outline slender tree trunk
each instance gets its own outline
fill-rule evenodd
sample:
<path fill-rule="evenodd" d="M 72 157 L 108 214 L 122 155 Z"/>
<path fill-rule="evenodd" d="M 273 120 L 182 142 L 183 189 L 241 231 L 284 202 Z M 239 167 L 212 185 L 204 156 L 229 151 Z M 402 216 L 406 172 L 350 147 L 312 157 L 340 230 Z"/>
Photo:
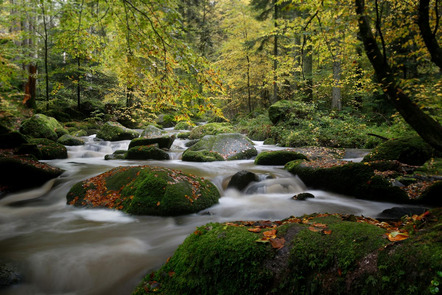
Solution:
<path fill-rule="evenodd" d="M 278 99 L 278 93 L 277 78 L 278 60 L 277 62 L 278 52 L 278 7 L 277 2 L 278 1 L 274 0 L 273 5 L 274 3 L 274 25 L 275 33 L 274 38 L 273 59 L 274 57 L 273 66 L 273 70 L 274 74 L 273 81 L 273 89 L 272 102 L 276 102 Z"/>
<path fill-rule="evenodd" d="M 250 114 L 252 112 L 251 95 L 250 75 L 250 59 L 248 54 L 246 55 L 247 63 L 247 82 L 248 100 L 248 104 Z"/>
<path fill-rule="evenodd" d="M 78 71 L 77 78 L 77 109 L 80 110 L 81 108 L 81 87 L 80 83 L 81 79 L 81 61 L 80 57 L 77 57 L 77 73 Z"/>
<path fill-rule="evenodd" d="M 25 91 L 24 99 L 25 105 L 29 108 L 36 108 L 36 82 L 37 68 L 36 64 L 31 62 L 28 64 L 22 67 L 27 71 L 28 75 L 28 79 L 24 86 L 24 93 Z M 34 26 L 35 21 L 32 16 L 28 16 L 23 22 L 22 28 L 28 31 L 29 37 L 23 41 L 23 48 L 29 50 L 27 55 L 31 58 L 35 57 L 33 54 L 34 48 L 33 50 L 34 43 L 32 37 L 36 35 L 35 24 Z M 26 2 L 22 2 L 22 5 L 26 5 Z"/>
<path fill-rule="evenodd" d="M 310 45 L 307 45 L 303 53 L 303 76 L 305 80 L 305 100 L 311 102 L 313 99 L 313 64 L 312 45 L 308 44 Z"/>
<path fill-rule="evenodd" d="M 373 34 L 367 18 L 365 15 L 365 5 L 364 0 L 355 0 L 356 10 L 361 38 L 364 44 L 365 51 L 375 71 L 378 80 L 382 85 L 383 90 L 388 96 L 390 100 L 408 124 L 429 144 L 437 150 L 442 151 L 442 127 L 438 122 L 422 111 L 420 107 L 413 102 L 408 95 L 403 92 L 399 87 L 395 75 L 380 50 Z"/>
<path fill-rule="evenodd" d="M 438 5 L 439 0 L 436 1 L 436 10 L 437 24 L 433 33 L 429 23 L 429 4 L 430 0 L 420 0 L 418 10 L 418 24 L 420 31 L 422 37 L 429 52 L 431 56 L 431 60 L 439 67 L 440 71 L 442 71 L 442 49 L 439 45 L 437 41 L 436 35 L 439 23 L 440 16 L 438 12 Z"/>
<path fill-rule="evenodd" d="M 334 85 L 332 89 L 332 109 L 335 109 L 340 111 L 342 108 L 342 103 L 341 105 L 342 98 L 340 85 L 341 73 L 341 63 L 340 61 L 337 57 L 336 59 L 333 63 L 333 75 Z"/>
<path fill-rule="evenodd" d="M 43 20 L 44 36 L 44 58 L 45 78 L 45 83 L 46 89 L 45 93 L 46 99 L 46 110 L 49 110 L 49 81 L 48 60 L 48 32 L 46 18 L 46 13 L 44 4 L 44 0 L 40 0 L 41 7 Z"/>

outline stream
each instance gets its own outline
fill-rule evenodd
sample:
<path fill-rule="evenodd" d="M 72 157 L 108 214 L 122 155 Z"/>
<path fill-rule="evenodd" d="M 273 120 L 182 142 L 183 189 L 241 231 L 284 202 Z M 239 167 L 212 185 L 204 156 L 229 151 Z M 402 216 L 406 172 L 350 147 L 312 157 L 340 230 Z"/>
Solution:
<path fill-rule="evenodd" d="M 185 141 L 176 139 L 170 151 L 171 160 L 163 161 L 103 160 L 105 155 L 119 149 L 127 149 L 130 141 L 108 142 L 94 140 L 94 136 L 88 136 L 86 145 L 68 148 L 69 159 L 43 161 L 66 171 L 60 177 L 32 190 L 8 195 L 0 201 L 0 261 L 14 263 L 22 275 L 22 283 L 0 290 L 1 294 L 130 294 L 145 274 L 158 269 L 183 241 L 196 227 L 208 223 L 241 220 L 279 220 L 287 217 L 313 213 L 344 213 L 375 217 L 385 209 L 393 207 L 398 204 L 367 201 L 324 191 L 308 189 L 297 177 L 284 170 L 282 166 L 255 166 L 253 160 L 203 163 L 182 162 L 179 158 L 185 147 Z M 116 211 L 101 209 L 82 209 L 66 205 L 66 194 L 75 183 L 99 174 L 117 166 L 142 165 L 146 164 L 182 170 L 209 179 L 218 187 L 222 196 L 218 204 L 197 214 L 175 217 L 132 216 Z M 259 175 L 264 180 L 247 187 L 247 194 L 232 189 L 224 190 L 226 179 L 241 170 L 249 170 Z M 300 192 L 311 192 L 316 198 L 303 201 L 295 201 L 290 198 Z M 255 142 L 258 151 L 279 149 L 277 147 Z"/>

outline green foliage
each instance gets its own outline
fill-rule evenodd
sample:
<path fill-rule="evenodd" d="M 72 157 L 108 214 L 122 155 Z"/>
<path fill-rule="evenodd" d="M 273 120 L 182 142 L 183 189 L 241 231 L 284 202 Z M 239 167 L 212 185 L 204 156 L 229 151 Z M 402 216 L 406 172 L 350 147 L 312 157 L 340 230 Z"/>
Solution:
<path fill-rule="evenodd" d="M 272 124 L 269 119 L 267 114 L 260 114 L 255 117 L 250 115 L 240 119 L 236 124 L 236 128 L 240 133 L 245 134 L 251 139 L 258 141 L 263 141 L 271 137 L 271 130 Z"/>

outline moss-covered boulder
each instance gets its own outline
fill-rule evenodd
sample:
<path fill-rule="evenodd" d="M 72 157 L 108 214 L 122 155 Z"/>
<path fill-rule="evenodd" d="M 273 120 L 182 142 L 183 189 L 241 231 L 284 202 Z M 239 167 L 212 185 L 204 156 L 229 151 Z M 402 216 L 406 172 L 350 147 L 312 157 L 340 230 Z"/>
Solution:
<path fill-rule="evenodd" d="M 72 146 L 84 145 L 84 140 L 83 140 L 80 138 L 67 134 L 65 134 L 58 139 L 57 142 L 63 145 Z"/>
<path fill-rule="evenodd" d="M 289 162 L 292 161 L 302 159 L 308 160 L 308 158 L 304 155 L 300 153 L 294 151 L 286 150 L 282 150 L 278 151 L 266 151 L 262 152 L 256 157 L 255 162 L 256 165 L 284 165 Z"/>
<path fill-rule="evenodd" d="M 57 177 L 64 171 L 60 169 L 27 157 L 8 155 L 0 155 L 0 193 L 8 192 L 12 192 L 24 189 L 36 187 L 42 185 L 49 180 Z"/>
<path fill-rule="evenodd" d="M 406 137 L 387 141 L 376 147 L 374 150 L 364 157 L 363 161 L 390 160 L 397 160 L 403 163 L 413 165 L 422 165 L 433 156 L 435 152 L 434 149 L 425 142 L 418 136 L 413 136 L 411 137 Z"/>
<path fill-rule="evenodd" d="M 195 162 L 200 161 L 209 161 L 232 160 L 249 159 L 257 155 L 257 151 L 250 140 L 243 135 L 235 133 L 231 133 L 229 134 L 219 134 L 214 136 L 208 135 L 204 137 L 185 151 L 182 156 L 182 161 L 191 161 Z"/>
<path fill-rule="evenodd" d="M 133 166 L 129 167 L 118 167 L 97 176 L 78 183 L 71 188 L 67 195 L 67 203 L 78 207 L 99 208 L 107 208 L 121 210 L 130 214 L 143 215 L 173 216 L 194 213 L 207 208 L 217 203 L 220 195 L 216 187 L 209 181 L 199 177 L 176 170 L 166 168 L 149 166 Z"/>
<path fill-rule="evenodd" d="M 48 139 L 42 138 L 34 138 L 29 140 L 29 143 L 21 145 L 17 150 L 17 154 L 27 154 L 34 155 L 37 159 L 42 160 L 60 159 L 64 159 L 68 157 L 67 150 L 64 145 Z"/>
<path fill-rule="evenodd" d="M 132 139 L 129 145 L 129 149 L 134 147 L 141 146 L 146 146 L 150 145 L 157 144 L 160 149 L 170 149 L 175 139 L 175 135 L 167 135 L 163 136 L 154 137 L 146 138 L 142 137 L 138 138 Z"/>
<path fill-rule="evenodd" d="M 232 133 L 233 131 L 233 127 L 231 124 L 227 123 L 209 123 L 207 124 L 195 127 L 190 133 L 189 138 L 192 139 L 198 139 L 202 138 L 206 135 L 215 135 L 223 133 Z"/>
<path fill-rule="evenodd" d="M 36 138 L 45 138 L 50 139 L 55 141 L 61 136 L 68 133 L 64 128 L 55 118 L 51 117 L 41 114 L 37 114 L 24 121 L 23 122 L 20 127 L 20 132 L 25 135 Z"/>
<path fill-rule="evenodd" d="M 145 127 L 141 133 L 140 137 L 148 138 L 159 137 L 163 136 L 166 132 L 163 130 L 153 125 L 149 125 Z"/>
<path fill-rule="evenodd" d="M 109 121 L 104 124 L 101 128 L 97 134 L 97 138 L 99 138 L 108 141 L 130 140 L 139 137 L 140 134 L 135 130 L 130 129 L 125 127 L 119 123 L 115 122 L 111 122 Z"/>
<path fill-rule="evenodd" d="M 402 222 L 381 222 L 370 218 L 333 214 L 316 214 L 308 216 L 294 217 L 275 222 L 263 221 L 230 222 L 221 224 L 211 223 L 197 228 L 178 248 L 170 260 L 157 271 L 146 276 L 133 293 L 135 295 L 155 293 L 160 294 L 369 294 L 435 294 L 438 283 L 442 278 L 440 267 L 442 263 L 442 211 L 438 209 L 419 216 L 404 218 Z"/>
<path fill-rule="evenodd" d="M 126 155 L 126 159 L 137 160 L 150 160 L 148 159 L 157 160 L 169 160 L 170 158 L 169 154 L 164 151 L 161 149 L 159 149 L 157 144 L 153 145 L 146 146 L 148 145 L 146 145 L 133 147 L 128 150 Z"/>
<path fill-rule="evenodd" d="M 0 135 L 0 148 L 16 148 L 23 144 L 27 143 L 28 142 L 24 135 L 19 132 L 15 131 L 11 131 L 13 132 L 9 132 L 1 134 Z"/>
<path fill-rule="evenodd" d="M 393 186 L 389 178 L 384 177 L 381 171 L 392 171 L 399 175 L 400 163 L 391 161 L 367 163 L 350 163 L 343 161 L 338 161 L 330 163 L 324 163 L 320 161 L 314 161 L 296 160 L 286 164 L 285 168 L 293 174 L 298 175 L 307 186 L 327 190 L 352 196 L 359 198 L 390 202 L 397 202 L 402 203 L 411 201 L 406 192 L 406 191 L 396 186 Z"/>
<path fill-rule="evenodd" d="M 189 122 L 185 121 L 180 121 L 182 122 L 178 122 L 174 127 L 174 130 L 189 130 L 193 127 L 192 126 Z"/>
<path fill-rule="evenodd" d="M 104 159 L 107 160 L 122 160 L 126 159 L 127 150 L 116 150 L 111 154 L 107 154 Z"/>

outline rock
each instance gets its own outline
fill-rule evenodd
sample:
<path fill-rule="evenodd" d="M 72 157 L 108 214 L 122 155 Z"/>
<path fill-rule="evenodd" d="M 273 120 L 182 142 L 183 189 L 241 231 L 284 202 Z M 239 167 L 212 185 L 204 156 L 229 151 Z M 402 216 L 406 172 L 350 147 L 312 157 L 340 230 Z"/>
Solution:
<path fill-rule="evenodd" d="M 58 143 L 69 146 L 73 146 L 84 145 L 84 141 L 80 138 L 67 134 L 66 134 L 62 136 L 57 140 Z"/>
<path fill-rule="evenodd" d="M 430 186 L 425 190 L 421 196 L 420 201 L 424 204 L 440 207 L 442 206 L 442 181 L 436 181 Z"/>
<path fill-rule="evenodd" d="M 259 176 L 254 173 L 249 171 L 243 170 L 242 170 L 233 175 L 227 186 L 227 188 L 234 188 L 240 191 L 241 191 L 247 187 L 250 183 L 259 181 Z"/>
<path fill-rule="evenodd" d="M 416 290 L 416 294 L 430 294 L 429 288 L 430 282 L 439 280 L 439 269 L 442 264 L 442 233 L 440 229 L 442 225 L 442 209 L 432 210 L 407 239 L 399 242 L 392 242 L 385 238 L 390 232 L 363 217 L 354 217 L 354 221 L 344 216 L 325 214 L 296 217 L 274 222 L 256 221 L 217 223 L 210 223 L 199 227 L 185 239 L 172 256 L 159 270 L 146 276 L 132 294 L 146 294 L 154 291 L 163 294 L 206 294 L 216 286 L 216 294 L 393 294 L 409 294 L 411 290 Z M 272 238 L 264 239 L 263 231 Z"/>
<path fill-rule="evenodd" d="M 109 121 L 104 124 L 101 128 L 97 134 L 97 138 L 99 138 L 107 141 L 111 141 L 130 140 L 139 137 L 139 133 L 135 130 L 130 129 L 125 127 L 119 123 L 115 122 L 111 122 Z"/>
<path fill-rule="evenodd" d="M 182 133 L 178 133 L 177 136 L 178 138 L 183 139 L 188 139 L 190 135 L 190 132 L 180 132 Z"/>
<path fill-rule="evenodd" d="M 203 161 L 237 160 L 244 159 L 249 159 L 257 155 L 257 151 L 250 140 L 243 135 L 235 133 L 229 134 L 219 134 L 215 136 L 211 135 L 208 135 L 204 137 L 197 143 L 189 148 L 183 153 L 182 158 L 183 161 L 191 161 L 196 162 Z"/>
<path fill-rule="evenodd" d="M 78 137 L 91 135 L 92 134 L 87 134 L 89 133 L 85 130 L 80 130 L 72 132 L 72 134 L 74 137 Z"/>
<path fill-rule="evenodd" d="M 34 155 L 37 159 L 42 160 L 60 159 L 64 159 L 68 157 L 67 150 L 65 146 L 61 144 L 48 139 L 42 138 L 35 138 L 29 140 L 29 144 L 24 144 L 17 149 L 17 154 L 29 154 Z"/>
<path fill-rule="evenodd" d="M 129 149 L 138 146 L 146 146 L 154 144 L 158 145 L 160 149 L 170 149 L 175 139 L 175 135 L 168 135 L 164 136 L 146 138 L 136 138 L 132 140 L 131 141 L 129 145 Z"/>
<path fill-rule="evenodd" d="M 425 142 L 418 136 L 414 136 L 412 137 L 406 137 L 387 141 L 383 143 L 378 146 L 371 152 L 363 158 L 364 162 L 370 161 L 383 160 L 397 160 L 400 162 L 411 165 L 422 165 L 434 155 L 434 149 Z"/>
<path fill-rule="evenodd" d="M 140 136 L 141 137 L 148 138 L 152 138 L 159 137 L 163 136 L 166 132 L 161 129 L 156 127 L 152 125 L 147 125 L 149 126 L 145 127 Z"/>
<path fill-rule="evenodd" d="M 255 162 L 256 165 L 284 165 L 289 162 L 294 160 L 303 159 L 308 160 L 308 158 L 304 155 L 303 154 L 292 151 L 286 150 L 282 150 L 278 151 L 266 151 L 262 152 L 256 157 Z"/>
<path fill-rule="evenodd" d="M 427 211 L 428 209 L 420 207 L 392 207 L 394 208 L 387 209 L 383 211 L 382 212 L 378 217 L 378 218 L 383 219 L 393 219 L 398 220 L 402 218 L 403 216 L 407 216 L 411 217 L 414 215 L 420 215 Z"/>
<path fill-rule="evenodd" d="M 130 214 L 143 215 L 175 216 L 194 213 L 207 208 L 217 203 L 220 195 L 215 185 L 202 178 L 176 170 L 166 168 L 149 166 L 132 166 L 130 167 L 118 167 L 92 178 L 80 182 L 73 186 L 67 195 L 67 203 L 78 207 L 99 208 L 107 208 L 121 210 Z"/>
<path fill-rule="evenodd" d="M 105 155 L 105 160 L 122 160 L 126 159 L 126 155 L 127 151 L 123 150 L 117 150 L 112 154 Z"/>
<path fill-rule="evenodd" d="M 0 262 L 0 288 L 3 287 L 11 286 L 11 285 L 19 283 L 22 279 L 22 277 L 14 266 L 10 264 Z"/>
<path fill-rule="evenodd" d="M 314 195 L 310 193 L 301 193 L 299 194 L 298 194 L 292 197 L 293 200 L 305 200 L 309 198 L 314 198 Z"/>
<path fill-rule="evenodd" d="M 209 123 L 207 124 L 195 127 L 190 133 L 189 138 L 192 139 L 200 139 L 207 135 L 215 135 L 225 133 L 229 133 L 233 132 L 233 126 L 227 123 Z"/>
<path fill-rule="evenodd" d="M 410 201 L 406 192 L 392 185 L 389 180 L 379 175 L 375 174 L 375 170 L 380 171 L 394 170 L 398 164 L 397 162 L 388 161 L 366 165 L 366 163 L 338 162 L 333 165 L 328 164 L 325 168 L 321 168 L 321 162 L 308 162 L 304 160 L 296 160 L 286 164 L 285 168 L 293 174 L 298 176 L 307 186 L 315 188 L 322 189 L 344 194 L 358 198 L 374 200 L 378 201 L 406 203 Z"/>
<path fill-rule="evenodd" d="M 170 158 L 169 154 L 162 150 L 158 148 L 158 145 L 152 145 L 148 146 L 137 146 L 133 147 L 128 150 L 126 155 L 126 159 L 139 160 L 150 160 L 148 159 L 157 160 L 169 160 Z"/>
<path fill-rule="evenodd" d="M 14 131 L 13 132 L 3 133 L 5 134 L 0 134 L 0 148 L 16 148 L 23 144 L 24 144 L 28 142 L 24 135 L 18 132 Z"/>
<path fill-rule="evenodd" d="M 64 171 L 58 168 L 53 167 L 45 163 L 42 163 L 32 159 L 18 156 L 6 155 L 0 155 L 0 192 L 12 192 L 29 188 L 40 186 L 49 180 L 57 177 Z"/>
<path fill-rule="evenodd" d="M 180 121 L 182 122 L 179 122 L 175 125 L 174 130 L 190 130 L 192 127 L 190 123 L 185 121 Z"/>
<path fill-rule="evenodd" d="M 20 131 L 22 134 L 30 136 L 36 138 L 46 138 L 55 141 L 61 136 L 68 133 L 64 128 L 55 118 L 46 116 L 42 114 L 37 114 L 26 120 L 21 124 Z"/>
<path fill-rule="evenodd" d="M 156 121 L 156 123 L 164 128 L 169 128 L 174 126 L 176 122 L 175 120 L 175 116 L 166 114 L 162 114 L 160 115 L 159 115 Z"/>

